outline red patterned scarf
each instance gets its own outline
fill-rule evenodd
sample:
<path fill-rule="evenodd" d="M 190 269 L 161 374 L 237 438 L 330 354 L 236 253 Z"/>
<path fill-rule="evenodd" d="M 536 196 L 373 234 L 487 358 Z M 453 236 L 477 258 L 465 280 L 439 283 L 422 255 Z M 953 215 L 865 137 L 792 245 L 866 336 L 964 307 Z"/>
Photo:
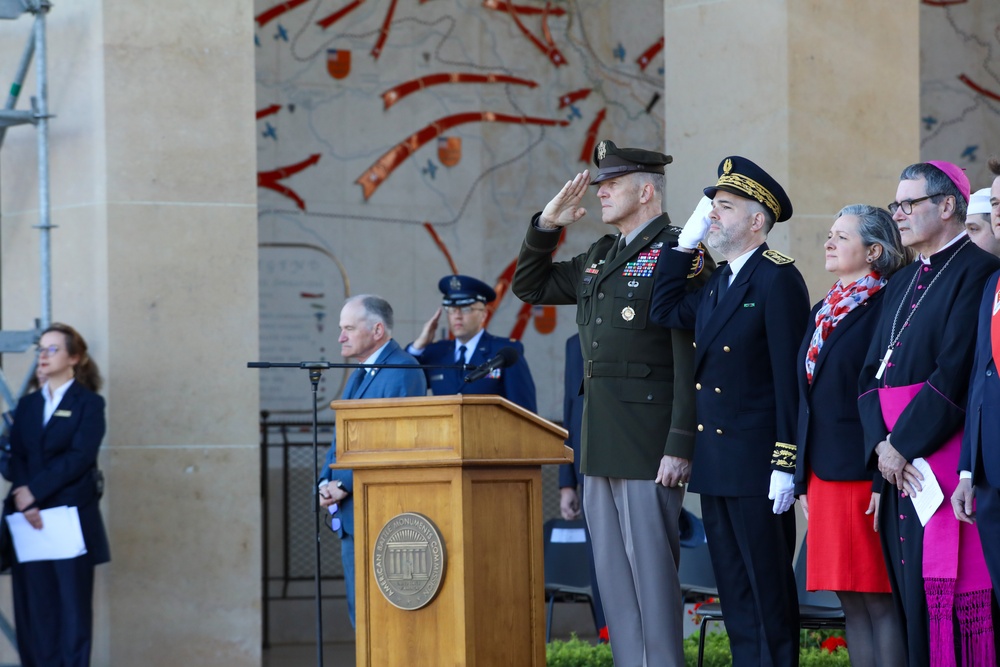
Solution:
<path fill-rule="evenodd" d="M 845 286 L 838 280 L 828 293 L 816 315 L 816 325 L 805 360 L 806 380 L 811 384 L 818 356 L 823 344 L 838 323 L 855 308 L 863 303 L 885 285 L 887 281 L 876 272 L 873 271 L 858 280 Z"/>

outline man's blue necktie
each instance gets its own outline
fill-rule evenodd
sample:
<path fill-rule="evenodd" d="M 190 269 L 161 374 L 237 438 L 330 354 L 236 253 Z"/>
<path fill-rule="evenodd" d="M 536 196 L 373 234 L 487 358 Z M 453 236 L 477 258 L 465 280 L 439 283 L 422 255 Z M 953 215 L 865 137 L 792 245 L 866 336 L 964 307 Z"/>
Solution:
<path fill-rule="evenodd" d="M 361 368 L 357 368 L 351 376 L 345 388 L 342 398 L 347 399 L 354 398 L 356 393 L 358 390 L 367 371 L 367 369 Z"/>

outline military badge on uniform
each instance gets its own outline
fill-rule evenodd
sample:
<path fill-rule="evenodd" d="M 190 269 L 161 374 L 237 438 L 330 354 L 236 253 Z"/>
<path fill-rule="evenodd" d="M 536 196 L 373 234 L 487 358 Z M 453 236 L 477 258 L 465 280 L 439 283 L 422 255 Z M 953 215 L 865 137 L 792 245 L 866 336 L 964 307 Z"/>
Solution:
<path fill-rule="evenodd" d="M 634 280 L 630 280 L 627 284 L 629 288 L 635 288 L 639 287 L 639 282 L 633 279 Z"/>
<path fill-rule="evenodd" d="M 632 308 L 627 306 L 621 311 L 621 315 L 623 319 L 627 322 L 629 322 L 633 320 L 635 316 L 635 312 Z"/>
<path fill-rule="evenodd" d="M 634 260 L 626 263 L 621 276 L 628 277 L 652 277 L 661 249 L 649 249 L 639 253 L 638 257 Z"/>
<path fill-rule="evenodd" d="M 663 242 L 656 242 L 652 244 L 649 245 L 650 249 L 655 250 L 661 249 L 663 246 Z"/>
<path fill-rule="evenodd" d="M 597 151 L 597 160 L 605 160 L 607 153 L 607 141 L 602 141 L 598 144 Z"/>
<path fill-rule="evenodd" d="M 694 255 L 692 260 L 691 271 L 687 276 L 688 279 L 694 278 L 700 274 L 704 268 L 705 264 L 705 250 L 703 245 L 700 242 L 695 250 Z"/>

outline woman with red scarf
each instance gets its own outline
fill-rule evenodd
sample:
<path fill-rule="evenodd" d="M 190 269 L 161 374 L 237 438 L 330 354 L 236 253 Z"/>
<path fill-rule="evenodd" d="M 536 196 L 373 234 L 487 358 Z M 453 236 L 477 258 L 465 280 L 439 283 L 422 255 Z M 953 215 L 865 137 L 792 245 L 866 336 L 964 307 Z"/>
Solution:
<path fill-rule="evenodd" d="M 911 258 L 900 240 L 898 229 L 887 211 L 861 204 L 844 207 L 837 215 L 825 244 L 825 269 L 838 277 L 826 297 L 813 308 L 808 329 L 800 349 L 798 455 L 796 490 L 809 523 L 807 590 L 835 590 L 845 612 L 848 648 L 852 664 L 888 667 L 905 664 L 905 646 L 876 529 L 878 494 L 873 491 L 873 473 L 867 469 L 862 427 L 857 407 L 858 377 L 881 312 L 882 289 L 891 275 Z"/>

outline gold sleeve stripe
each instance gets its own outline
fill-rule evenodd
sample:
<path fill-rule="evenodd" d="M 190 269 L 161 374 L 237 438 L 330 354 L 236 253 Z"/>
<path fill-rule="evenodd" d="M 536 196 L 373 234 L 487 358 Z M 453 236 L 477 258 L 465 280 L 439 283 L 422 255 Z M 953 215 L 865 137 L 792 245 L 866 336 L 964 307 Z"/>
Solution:
<path fill-rule="evenodd" d="M 797 448 L 794 444 L 780 442 L 776 442 L 771 461 L 771 465 L 780 469 L 794 470 L 796 466 Z"/>

